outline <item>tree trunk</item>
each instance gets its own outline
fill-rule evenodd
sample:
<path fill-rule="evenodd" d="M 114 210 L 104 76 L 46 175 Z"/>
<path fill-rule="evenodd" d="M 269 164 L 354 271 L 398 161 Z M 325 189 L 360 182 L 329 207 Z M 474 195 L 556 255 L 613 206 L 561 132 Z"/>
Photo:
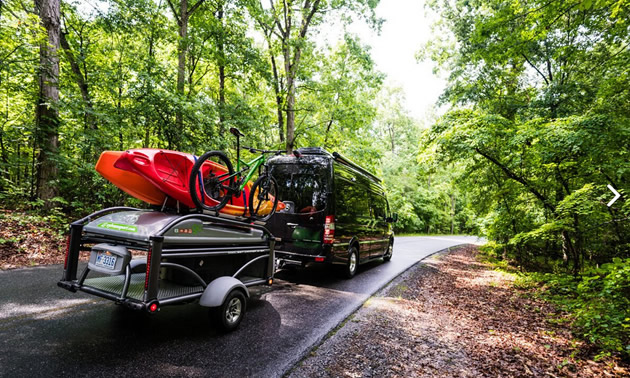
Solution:
<path fill-rule="evenodd" d="M 395 152 L 395 132 L 394 128 L 395 126 L 393 122 L 391 126 L 389 129 L 390 138 L 391 146 L 391 151 L 393 155 Z"/>
<path fill-rule="evenodd" d="M 273 85 L 276 98 L 276 102 L 278 123 L 278 128 L 280 141 L 282 144 L 285 140 L 284 135 L 285 126 L 284 124 L 283 101 L 281 89 L 281 84 L 279 78 L 276 61 L 274 56 L 271 52 L 272 47 L 270 41 L 268 40 L 270 52 L 270 57 L 274 79 Z"/>
<path fill-rule="evenodd" d="M 83 100 L 85 104 L 84 117 L 84 121 L 85 129 L 95 130 L 97 128 L 94 116 L 93 105 L 89 92 L 88 85 L 77 61 L 76 60 L 64 33 L 60 33 L 60 44 L 63 49 L 72 71 L 75 82 L 79 89 Z"/>
<path fill-rule="evenodd" d="M 4 142 L 3 133 L 3 127 L 0 127 L 0 156 L 3 163 L 4 163 L 7 168 L 7 173 L 8 171 L 8 161 L 6 149 Z"/>
<path fill-rule="evenodd" d="M 222 136 L 225 131 L 225 112 L 226 108 L 225 91 L 225 81 L 226 77 L 225 72 L 225 54 L 224 31 L 223 17 L 224 15 L 224 4 L 220 1 L 217 5 L 217 19 L 220 24 L 220 29 L 217 38 L 217 46 L 219 53 L 218 65 L 219 87 L 219 131 Z"/>
<path fill-rule="evenodd" d="M 5 148 L 3 135 L 4 133 L 4 127 L 9 120 L 9 115 L 8 111 L 9 105 L 9 100 L 7 97 L 7 109 L 5 119 L 0 126 L 0 154 L 2 161 L 6 167 L 6 177 L 10 181 L 10 169 L 8 163 L 6 148 Z M 4 170 L 0 170 L 0 179 L 5 175 L 3 172 L 5 172 Z M 1 21 L 1 16 L 2 0 L 0 0 L 0 19 Z M 0 180 L 0 190 L 4 190 L 4 186 L 3 188 L 2 183 Z M 2 77 L 0 77 L 0 86 L 2 83 Z"/>
<path fill-rule="evenodd" d="M 58 51 L 60 43 L 60 0 L 35 0 L 35 6 L 39 12 L 41 23 L 47 34 L 47 43 L 40 46 L 40 65 L 38 74 L 39 88 L 36 111 L 37 142 L 40 150 L 37 159 L 37 182 L 36 189 L 38 197 L 43 200 L 45 209 L 49 209 L 53 206 L 50 200 L 56 196 L 57 190 L 54 181 L 57 175 L 57 165 L 54 160 L 58 149 L 59 116 L 55 106 L 59 99 L 58 79 L 59 75 L 59 62 Z"/>
<path fill-rule="evenodd" d="M 172 2 L 168 0 L 168 3 L 179 26 L 178 59 L 177 85 L 176 89 L 180 99 L 184 99 L 184 92 L 186 80 L 186 60 L 188 48 L 188 42 L 187 38 L 188 34 L 188 23 L 190 16 L 205 0 L 198 0 L 192 7 L 188 8 L 188 0 L 180 0 L 180 10 L 178 14 Z M 183 133 L 184 126 L 183 123 L 183 111 L 179 105 L 176 111 L 176 129 L 170 139 L 171 139 L 176 146 L 180 144 L 180 137 Z"/>
<path fill-rule="evenodd" d="M 454 194 L 451 194 L 451 234 L 454 234 L 455 218 L 455 217 L 456 198 Z"/>
<path fill-rule="evenodd" d="M 287 82 L 288 86 L 287 90 L 286 109 L 286 148 L 287 154 L 292 154 L 294 146 L 295 138 L 295 112 L 294 108 L 295 104 L 295 89 L 294 82 L 293 78 L 287 78 Z"/>
<path fill-rule="evenodd" d="M 287 90 L 286 113 L 287 117 L 286 132 L 286 145 L 287 153 L 291 154 L 295 144 L 295 121 L 296 79 L 302 51 L 302 44 L 305 39 L 313 17 L 320 7 L 320 0 L 316 0 L 312 3 L 308 0 L 304 2 L 302 10 L 302 19 L 300 27 L 298 39 L 295 44 L 289 44 L 291 29 L 292 9 L 284 9 L 288 16 L 285 28 L 285 39 L 283 42 L 283 48 L 285 63 L 285 70 L 287 78 Z M 285 3 L 285 7 L 291 8 L 291 4 Z M 293 45 L 293 51 L 290 50 L 292 45 Z M 291 52 L 293 56 L 291 59 Z"/>
<path fill-rule="evenodd" d="M 176 89 L 180 99 L 184 98 L 186 59 L 187 47 L 188 21 L 189 17 L 188 8 L 188 0 L 181 0 L 180 7 L 180 11 L 178 23 L 179 29 L 178 59 L 177 85 Z M 183 112 L 180 106 L 178 107 L 176 113 L 176 128 L 178 133 L 183 131 Z"/>
<path fill-rule="evenodd" d="M 32 199 L 37 196 L 37 187 L 36 189 L 38 173 L 37 172 L 37 149 L 33 147 L 30 159 L 31 163 L 29 167 L 25 166 L 24 176 L 25 178 L 30 177 L 29 188 L 29 197 Z M 30 168 L 30 172 L 28 172 L 29 168 Z M 34 143 L 37 144 L 36 140 Z"/>
<path fill-rule="evenodd" d="M 19 187 L 21 182 L 21 170 L 20 172 L 21 166 L 21 143 L 18 142 L 16 148 L 17 161 L 16 166 L 17 164 L 16 175 L 16 186 Z"/>
<path fill-rule="evenodd" d="M 10 173 L 7 156 L 6 155 L 6 151 L 4 143 L 3 132 L 3 126 L 5 125 L 0 125 L 0 155 L 2 162 L 7 170 L 0 170 L 0 179 L 4 178 L 6 175 L 6 179 L 9 180 L 10 178 Z M 0 180 L 0 190 L 4 192 L 4 180 Z"/>
<path fill-rule="evenodd" d="M 151 28 L 151 34 L 149 38 L 148 45 L 148 59 L 146 60 L 146 64 L 147 78 L 145 82 L 146 84 L 146 88 L 143 96 L 147 95 L 150 97 L 153 91 L 152 86 L 152 77 L 153 73 L 152 71 L 154 59 L 154 50 L 155 30 Z M 150 143 L 151 119 L 150 117 L 144 117 L 144 123 L 145 133 L 143 143 L 143 148 L 149 148 Z M 146 105 L 147 102 L 143 97 L 143 101 Z"/>
<path fill-rule="evenodd" d="M 569 232 L 564 229 L 561 234 L 562 238 L 562 246 L 563 256 L 567 256 L 570 258 L 573 267 L 572 271 L 574 276 L 577 276 L 580 270 L 580 264 L 579 257 L 574 248 Z"/>
<path fill-rule="evenodd" d="M 334 121 L 334 110 L 332 115 L 331 113 L 331 117 L 328 122 L 327 125 L 325 133 L 324 145 L 324 149 L 328 147 L 328 139 L 331 128 Z"/>
<path fill-rule="evenodd" d="M 120 125 L 121 124 L 122 116 L 121 112 L 122 108 L 122 85 L 119 84 L 116 108 L 117 121 Z M 124 128 L 120 127 L 118 128 L 119 132 L 119 148 L 120 150 L 124 150 L 124 142 L 123 129 Z"/>

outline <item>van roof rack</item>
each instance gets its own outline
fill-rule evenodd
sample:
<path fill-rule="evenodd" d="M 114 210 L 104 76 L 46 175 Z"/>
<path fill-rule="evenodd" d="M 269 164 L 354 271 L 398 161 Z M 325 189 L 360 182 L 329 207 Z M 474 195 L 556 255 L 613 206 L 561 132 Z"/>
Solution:
<path fill-rule="evenodd" d="M 329 155 L 330 157 L 330 154 L 325 148 L 321 147 L 302 147 L 297 150 L 301 155 Z"/>
<path fill-rule="evenodd" d="M 337 152 L 333 152 L 332 154 L 334 159 L 337 161 L 352 167 L 353 168 L 370 177 L 376 181 L 376 182 L 381 183 L 382 181 L 380 178 L 375 175 L 364 168 L 358 165 L 349 159 L 343 156 Z"/>
<path fill-rule="evenodd" d="M 337 152 L 333 152 L 332 154 L 322 147 L 302 147 L 297 149 L 297 152 L 301 155 L 312 155 L 331 156 L 337 161 L 341 163 L 351 167 L 364 174 L 370 177 L 380 184 L 383 181 L 378 177 L 364 168 L 358 165 L 349 159 Z"/>

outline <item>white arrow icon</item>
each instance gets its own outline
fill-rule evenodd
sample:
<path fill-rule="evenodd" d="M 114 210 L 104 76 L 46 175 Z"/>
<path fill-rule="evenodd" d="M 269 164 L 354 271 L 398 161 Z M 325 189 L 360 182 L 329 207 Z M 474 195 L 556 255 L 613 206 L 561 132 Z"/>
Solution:
<path fill-rule="evenodd" d="M 606 186 L 612 191 L 615 196 L 607 205 L 609 207 L 613 205 L 616 200 L 620 197 L 620 193 L 619 193 L 609 184 Z"/>

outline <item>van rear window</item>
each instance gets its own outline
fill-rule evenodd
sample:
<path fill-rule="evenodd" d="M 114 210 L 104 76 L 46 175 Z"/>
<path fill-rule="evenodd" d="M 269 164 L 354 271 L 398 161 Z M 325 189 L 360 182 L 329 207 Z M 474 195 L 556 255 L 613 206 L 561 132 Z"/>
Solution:
<path fill-rule="evenodd" d="M 329 192 L 329 171 L 327 165 L 313 164 L 273 164 L 270 168 L 271 173 L 278 183 L 279 195 L 280 200 L 295 202 L 295 213 L 311 213 L 315 211 L 320 211 L 326 209 L 327 192 Z"/>

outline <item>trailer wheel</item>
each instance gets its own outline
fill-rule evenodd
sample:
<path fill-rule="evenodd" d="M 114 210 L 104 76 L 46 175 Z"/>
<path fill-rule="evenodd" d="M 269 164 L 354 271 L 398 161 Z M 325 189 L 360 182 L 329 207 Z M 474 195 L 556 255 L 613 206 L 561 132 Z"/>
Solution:
<path fill-rule="evenodd" d="M 214 321 L 221 331 L 228 332 L 232 331 L 238 327 L 244 316 L 246 309 L 246 298 L 243 292 L 238 289 L 233 289 L 228 295 L 221 306 L 210 309 L 210 314 Z"/>

